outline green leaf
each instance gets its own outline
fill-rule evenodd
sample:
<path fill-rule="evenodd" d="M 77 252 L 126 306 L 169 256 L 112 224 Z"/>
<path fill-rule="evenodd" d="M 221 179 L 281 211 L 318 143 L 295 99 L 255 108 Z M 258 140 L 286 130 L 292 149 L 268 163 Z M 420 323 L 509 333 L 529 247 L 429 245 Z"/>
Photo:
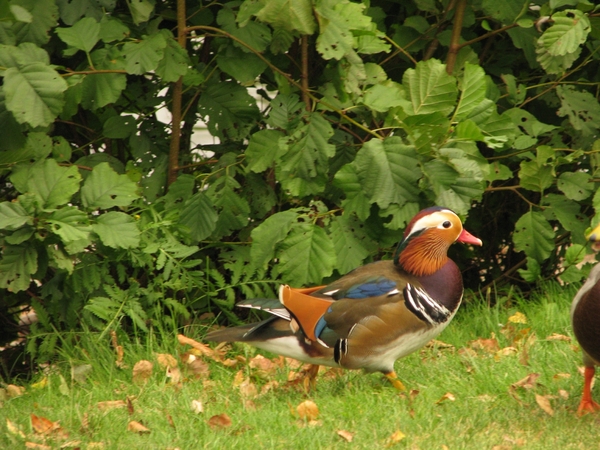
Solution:
<path fill-rule="evenodd" d="M 216 60 L 219 67 L 222 71 L 230 75 L 243 84 L 252 83 L 267 67 L 267 63 L 254 54 L 245 52 L 237 47 L 231 45 L 226 47 L 218 53 Z"/>
<path fill-rule="evenodd" d="M 267 118 L 266 123 L 275 128 L 279 128 L 288 131 L 295 130 L 303 116 L 302 111 L 306 105 L 300 101 L 297 95 L 293 94 L 280 94 L 271 101 L 270 105 L 271 109 Z"/>
<path fill-rule="evenodd" d="M 31 225 L 33 222 L 32 217 L 28 215 L 25 209 L 17 202 L 0 202 L 0 229 L 12 231 L 19 228 L 26 223 Z"/>
<path fill-rule="evenodd" d="M 127 175 L 120 175 L 112 169 L 109 163 L 103 162 L 94 167 L 91 174 L 87 177 L 81 190 L 81 197 L 84 207 L 91 209 L 107 209 L 116 206 L 128 206 L 134 200 L 139 197 L 137 184 L 131 181 Z"/>
<path fill-rule="evenodd" d="M 346 197 L 342 204 L 347 213 L 353 212 L 363 221 L 369 217 L 371 204 L 367 195 L 363 192 L 362 185 L 357 173 L 357 170 L 353 164 L 346 164 L 335 174 L 334 181 L 334 185 L 344 191 Z"/>
<path fill-rule="evenodd" d="M 281 274 L 286 282 L 290 282 L 299 287 L 308 285 L 321 283 L 323 279 L 331 275 L 336 260 L 333 243 L 323 228 L 313 224 L 305 223 L 297 223 L 280 245 L 279 264 L 276 268 L 277 272 Z"/>
<path fill-rule="evenodd" d="M 253 267 L 261 269 L 266 269 L 268 262 L 274 258 L 276 245 L 286 237 L 290 230 L 293 223 L 298 219 L 298 214 L 293 211 L 289 210 L 276 213 L 269 217 L 252 230 L 251 235 L 252 239 L 251 252 L 251 260 Z"/>
<path fill-rule="evenodd" d="M 79 187 L 81 180 L 81 176 L 76 166 L 64 167 L 59 166 L 54 159 L 48 159 L 35 165 L 30 169 L 28 181 L 27 180 L 28 191 L 37 195 L 42 201 L 44 208 L 53 208 L 68 203 L 73 195 L 79 191 Z"/>
<path fill-rule="evenodd" d="M 31 276 L 37 271 L 38 265 L 38 256 L 36 250 L 32 247 L 28 245 L 20 245 L 14 246 L 10 245 L 3 248 L 2 257 L 0 261 L 0 287 L 14 293 L 27 290 L 31 282 Z"/>
<path fill-rule="evenodd" d="M 557 87 L 556 91 L 561 102 L 561 107 L 556 114 L 562 117 L 567 116 L 572 126 L 586 136 L 591 135 L 596 135 L 600 126 L 600 105 L 595 96 L 588 92 L 576 90 L 574 86 L 567 85 Z"/>
<path fill-rule="evenodd" d="M 394 107 L 402 105 L 403 95 L 403 91 L 401 85 L 389 80 L 381 83 L 376 84 L 365 91 L 363 101 L 364 105 L 377 112 L 385 112 Z"/>
<path fill-rule="evenodd" d="M 50 266 L 60 270 L 65 270 L 67 273 L 72 274 L 74 269 L 74 265 L 73 258 L 68 255 L 58 246 L 51 245 L 47 247 L 47 251 L 49 258 L 49 264 Z"/>
<path fill-rule="evenodd" d="M 109 118 L 103 125 L 103 135 L 108 138 L 119 139 L 125 139 L 132 135 L 136 130 L 136 119 L 132 116 L 129 115 L 125 116 L 114 116 Z"/>
<path fill-rule="evenodd" d="M 126 86 L 126 75 L 122 74 L 108 73 L 99 73 L 101 74 L 86 75 L 82 83 L 82 95 L 81 104 L 85 109 L 92 110 L 96 110 L 105 106 L 111 103 L 115 103 L 120 97 L 122 92 Z"/>
<path fill-rule="evenodd" d="M 257 21 L 246 21 L 238 27 L 236 23 L 236 18 L 233 10 L 226 8 L 221 8 L 217 16 L 217 23 L 222 26 L 222 29 L 246 44 L 246 46 L 234 41 L 234 45 L 238 47 L 243 51 L 249 53 L 253 53 L 253 51 L 264 52 L 271 41 L 271 29 L 266 25 Z"/>
<path fill-rule="evenodd" d="M 515 226 L 515 231 L 513 235 L 513 240 L 516 251 L 523 251 L 529 257 L 533 258 L 538 262 L 542 262 L 549 257 L 555 247 L 554 242 L 554 232 L 551 226 L 545 218 L 542 213 L 535 211 L 529 211 L 519 218 Z"/>
<path fill-rule="evenodd" d="M 521 186 L 526 189 L 537 192 L 542 192 L 551 186 L 553 182 L 552 166 L 548 165 L 540 165 L 535 161 L 522 161 L 520 165 L 519 177 Z"/>
<path fill-rule="evenodd" d="M 123 52 L 126 63 L 125 70 L 130 74 L 140 75 L 155 70 L 158 66 L 159 61 L 164 58 L 164 50 L 167 45 L 165 37 L 160 33 L 149 36 L 146 36 L 141 40 L 137 42 L 128 42 L 123 47 Z"/>
<path fill-rule="evenodd" d="M 407 69 L 403 76 L 403 84 L 407 91 L 408 99 L 403 106 L 406 113 L 410 115 L 436 113 L 448 114 L 455 108 L 457 97 L 457 88 L 455 78 L 447 74 L 445 65 L 435 59 L 431 59 L 426 61 L 418 63 L 415 69 Z"/>
<path fill-rule="evenodd" d="M 31 21 L 20 22 L 13 24 L 12 29 L 18 43 L 26 42 L 30 42 L 40 46 L 48 43 L 50 37 L 49 33 L 50 29 L 56 26 L 59 17 L 58 10 L 54 0 L 12 0 L 10 3 L 12 7 L 17 6 L 21 7 L 31 14 Z"/>
<path fill-rule="evenodd" d="M 155 0 L 125 0 L 132 16 L 132 18 L 135 24 L 138 25 L 143 22 L 147 22 L 151 17 L 154 10 Z"/>
<path fill-rule="evenodd" d="M 127 214 L 121 212 L 111 211 L 98 216 L 96 223 L 92 225 L 92 229 L 100 238 L 104 245 L 115 248 L 131 248 L 139 246 L 140 238 L 140 232 L 135 222 L 135 219 Z"/>
<path fill-rule="evenodd" d="M 571 9 L 558 12 L 552 15 L 552 25 L 546 29 L 538 41 L 538 45 L 543 47 L 552 56 L 562 56 L 576 52 L 583 43 L 585 43 L 587 36 L 591 29 L 589 20 L 584 12 Z"/>
<path fill-rule="evenodd" d="M 565 253 L 565 263 L 567 266 L 574 265 L 581 263 L 586 255 L 585 247 L 580 244 L 573 244 L 569 247 L 568 247 Z"/>
<path fill-rule="evenodd" d="M 478 141 L 484 141 L 484 135 L 476 124 L 472 120 L 468 119 L 461 122 L 456 126 L 455 131 L 457 139 L 462 139 Z"/>
<path fill-rule="evenodd" d="M 334 217 L 329 228 L 329 232 L 337 257 L 336 263 L 336 268 L 340 274 L 344 274 L 362 265 L 370 253 L 364 244 L 372 244 L 372 242 L 361 229 L 364 225 L 352 216 L 347 214 Z"/>
<path fill-rule="evenodd" d="M 26 123 L 33 127 L 50 125 L 62 110 L 64 103 L 64 92 L 67 88 L 67 84 L 57 72 L 49 66 L 42 63 L 32 63 L 22 67 L 11 67 L 4 72 L 4 84 L 3 88 L 6 95 L 6 108 L 12 112 L 18 123 Z"/>
<path fill-rule="evenodd" d="M 463 77 L 459 81 L 460 94 L 456 110 L 454 116 L 456 120 L 462 120 L 466 118 L 484 101 L 487 87 L 484 70 L 480 67 L 467 62 L 465 64 Z"/>
<path fill-rule="evenodd" d="M 215 229 L 218 218 L 214 205 L 208 196 L 203 192 L 198 192 L 185 202 L 184 207 L 180 214 L 179 223 L 187 227 L 190 231 L 191 238 L 195 241 L 200 241 L 211 235 Z"/>
<path fill-rule="evenodd" d="M 571 200 L 580 201 L 589 197 L 594 189 L 594 185 L 591 181 L 591 177 L 588 173 L 580 172 L 564 172 L 559 176 L 557 184 L 558 188 Z"/>
<path fill-rule="evenodd" d="M 245 88 L 234 82 L 227 81 L 207 86 L 199 100 L 198 112 L 205 121 L 211 134 L 225 140 L 237 140 L 245 138 L 250 130 L 254 125 L 260 114 L 255 99 L 250 96 Z"/>
<path fill-rule="evenodd" d="M 60 236 L 61 240 L 66 244 L 74 241 L 87 240 L 89 241 L 89 234 L 92 230 L 89 224 L 88 215 L 74 207 L 69 207 L 67 206 L 52 213 L 47 220 L 50 225 L 51 223 L 51 228 L 54 233 Z"/>
<path fill-rule="evenodd" d="M 88 17 L 84 17 L 69 28 L 56 28 L 55 30 L 61 40 L 71 47 L 84 51 L 88 54 L 99 40 L 101 26 L 95 19 Z"/>
<path fill-rule="evenodd" d="M 120 20 L 114 17 L 107 15 L 103 15 L 100 24 L 101 25 L 100 30 L 99 36 L 102 41 L 106 43 L 116 41 L 120 41 L 126 38 L 130 33 L 129 28 Z"/>
<path fill-rule="evenodd" d="M 166 82 L 174 82 L 187 73 L 190 62 L 188 54 L 171 35 L 166 37 L 166 47 L 164 50 L 164 56 L 159 62 L 155 72 Z"/>
<path fill-rule="evenodd" d="M 374 139 L 364 144 L 357 154 L 355 160 L 352 164 L 355 168 L 363 191 L 372 203 L 376 203 L 383 209 L 387 208 L 392 202 L 401 206 L 407 202 L 414 202 L 418 200 L 419 192 L 417 181 L 421 176 L 418 159 L 414 148 L 404 145 L 399 137 L 392 137 L 382 141 Z"/>
<path fill-rule="evenodd" d="M 537 260 L 533 258 L 527 257 L 527 269 L 518 269 L 518 273 L 525 281 L 530 282 L 535 282 L 541 280 L 541 269 L 540 265 Z"/>
<path fill-rule="evenodd" d="M 285 0 L 273 0 L 264 3 L 264 7 L 256 14 L 257 18 L 263 22 L 271 24 L 275 29 L 282 28 L 290 32 L 297 31 L 301 34 L 308 35 L 314 34 L 316 28 L 316 24 L 312 8 L 312 4 L 310 0 L 296 0 L 292 2 Z"/>
<path fill-rule="evenodd" d="M 248 223 L 250 211 L 250 208 L 247 201 L 235 192 L 241 188 L 239 183 L 231 176 L 227 176 L 222 178 L 210 186 L 206 193 L 213 201 L 215 207 L 220 208 L 218 218 L 214 232 L 217 237 L 226 236 L 242 228 Z"/>
<path fill-rule="evenodd" d="M 548 207 L 543 211 L 550 214 L 549 219 L 557 219 L 564 228 L 572 233 L 573 239 L 575 241 L 585 242 L 584 233 L 585 229 L 589 226 L 589 219 L 580 213 L 580 205 L 574 201 L 570 200 L 563 195 L 555 194 L 547 194 L 543 199 L 543 205 Z"/>
<path fill-rule="evenodd" d="M 279 140 L 285 135 L 281 132 L 276 130 L 266 129 L 254 133 L 251 137 L 247 148 L 245 152 L 246 160 L 248 164 L 248 170 L 258 173 L 263 172 L 269 168 L 273 167 L 280 153 L 279 144 Z"/>

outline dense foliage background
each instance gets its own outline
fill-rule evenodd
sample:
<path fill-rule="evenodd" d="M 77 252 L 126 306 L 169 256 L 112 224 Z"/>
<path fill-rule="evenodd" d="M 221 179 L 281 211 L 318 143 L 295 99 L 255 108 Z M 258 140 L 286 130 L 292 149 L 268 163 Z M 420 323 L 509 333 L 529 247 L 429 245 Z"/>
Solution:
<path fill-rule="evenodd" d="M 279 282 L 300 286 L 318 283 L 390 254 L 408 220 L 422 207 L 438 204 L 452 208 L 466 220 L 466 227 L 485 242 L 482 249 L 453 246 L 453 256 L 463 268 L 467 287 L 475 289 L 510 282 L 524 289 L 541 280 L 559 276 L 566 283 L 581 281 L 587 270 L 575 267 L 586 255 L 584 233 L 600 203 L 599 186 L 600 70 L 600 11 L 588 0 L 449 0 L 344 1 L 334 0 L 252 0 L 228 2 L 129 0 L 12 0 L 0 3 L 0 243 L 0 326 L 4 341 L 15 337 L 19 312 L 32 306 L 37 314 L 28 348 L 34 357 L 51 357 L 64 330 L 98 329 L 103 337 L 112 329 L 145 331 L 168 318 L 174 323 L 208 311 L 221 311 L 234 321 L 233 304 L 242 297 L 271 295 Z M 205 123 L 210 139 L 193 134 L 200 120 Z M 168 110 L 173 122 L 161 119 Z"/>

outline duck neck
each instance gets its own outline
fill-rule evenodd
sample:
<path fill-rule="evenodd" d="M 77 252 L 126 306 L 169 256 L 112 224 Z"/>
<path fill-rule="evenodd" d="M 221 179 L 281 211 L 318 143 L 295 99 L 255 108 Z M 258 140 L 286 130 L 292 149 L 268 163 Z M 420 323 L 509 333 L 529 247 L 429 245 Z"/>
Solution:
<path fill-rule="evenodd" d="M 438 238 L 432 233 L 425 232 L 418 235 L 410 236 L 399 244 L 394 256 L 394 263 L 406 272 L 419 277 L 431 275 L 440 270 L 449 260 L 447 253 L 449 246 L 446 242 Z"/>

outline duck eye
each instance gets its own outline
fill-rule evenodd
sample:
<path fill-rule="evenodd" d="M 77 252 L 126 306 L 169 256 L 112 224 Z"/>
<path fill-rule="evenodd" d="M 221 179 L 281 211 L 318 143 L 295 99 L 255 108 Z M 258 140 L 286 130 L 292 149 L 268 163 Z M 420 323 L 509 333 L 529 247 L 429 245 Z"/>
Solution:
<path fill-rule="evenodd" d="M 442 226 L 445 228 L 447 228 L 451 227 L 451 223 L 450 221 L 447 221 L 443 222 Z"/>

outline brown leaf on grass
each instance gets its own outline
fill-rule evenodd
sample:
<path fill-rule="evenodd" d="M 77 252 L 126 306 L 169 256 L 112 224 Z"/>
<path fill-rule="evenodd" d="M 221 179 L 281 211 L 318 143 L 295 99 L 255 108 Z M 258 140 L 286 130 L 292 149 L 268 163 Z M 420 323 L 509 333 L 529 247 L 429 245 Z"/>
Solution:
<path fill-rule="evenodd" d="M 32 442 L 25 442 L 25 448 L 29 449 L 46 450 L 52 450 L 52 447 L 48 446 L 48 445 Z"/>
<path fill-rule="evenodd" d="M 537 394 L 535 394 L 535 398 L 537 403 L 543 411 L 547 413 L 548 415 L 552 416 L 554 415 L 554 411 L 550 403 L 549 396 L 544 396 Z"/>
<path fill-rule="evenodd" d="M 345 430 L 337 430 L 337 435 L 341 437 L 343 439 L 348 442 L 352 442 L 354 435 L 355 434 Z"/>
<path fill-rule="evenodd" d="M 275 380 L 271 380 L 262 386 L 260 391 L 260 395 L 263 395 L 270 391 L 275 389 L 279 387 L 279 382 Z"/>
<path fill-rule="evenodd" d="M 72 440 L 64 443 L 60 446 L 60 449 L 73 448 L 76 450 L 80 450 L 81 446 L 81 441 L 79 440 Z"/>
<path fill-rule="evenodd" d="M 222 414 L 216 415 L 215 415 L 211 417 L 208 421 L 208 424 L 210 428 L 215 429 L 221 429 L 226 428 L 232 425 L 232 422 L 229 416 L 225 413 Z"/>
<path fill-rule="evenodd" d="M 109 410 L 117 408 L 123 408 L 127 407 L 127 403 L 123 400 L 113 400 L 111 401 L 102 401 L 97 403 L 97 407 L 102 411 Z"/>
<path fill-rule="evenodd" d="M 115 363 L 118 368 L 125 368 L 126 365 L 124 364 L 123 359 L 124 355 L 124 351 L 122 346 L 118 344 L 117 336 L 115 331 L 111 329 L 110 335 L 111 333 L 111 342 L 114 349 L 116 353 L 116 359 Z"/>
<path fill-rule="evenodd" d="M 560 389 L 558 391 L 559 396 L 564 399 L 569 399 L 569 394 L 566 390 Z"/>
<path fill-rule="evenodd" d="M 83 384 L 87 381 L 87 377 L 93 369 L 91 364 L 84 364 L 83 365 L 73 366 L 71 368 L 71 377 L 72 381 L 79 382 L 77 383 Z"/>
<path fill-rule="evenodd" d="M 258 355 L 252 358 L 251 358 L 247 365 L 254 370 L 254 372 L 257 376 L 261 378 L 266 379 L 270 378 L 273 374 L 279 367 L 273 360 L 266 358 L 262 355 Z"/>
<path fill-rule="evenodd" d="M 128 396 L 126 399 L 126 403 L 129 416 L 134 414 L 134 408 L 132 400 L 132 397 Z"/>
<path fill-rule="evenodd" d="M 494 355 L 494 359 L 495 361 L 499 361 L 502 357 L 504 357 L 512 355 L 519 353 L 518 352 L 517 348 L 510 346 L 501 349 L 497 351 Z"/>
<path fill-rule="evenodd" d="M 33 431 L 37 434 L 49 434 L 60 427 L 59 422 L 53 422 L 46 418 L 38 416 L 34 414 L 30 414 L 31 423 Z"/>
<path fill-rule="evenodd" d="M 136 383 L 145 383 L 152 375 L 153 365 L 150 361 L 146 360 L 139 360 L 134 366 L 132 370 L 133 380 Z"/>
<path fill-rule="evenodd" d="M 239 386 L 239 390 L 242 397 L 242 398 L 247 399 L 252 399 L 257 397 L 258 395 L 258 390 L 255 384 L 250 381 L 249 379 L 245 379 Z"/>
<path fill-rule="evenodd" d="M 456 399 L 454 395 L 452 393 L 448 392 L 447 393 L 443 395 L 440 399 L 436 401 L 436 404 L 441 404 L 442 402 L 449 401 L 455 401 Z"/>
<path fill-rule="evenodd" d="M 188 371 L 197 378 L 206 378 L 210 375 L 210 370 L 208 364 L 191 353 L 188 352 L 181 356 L 183 360 Z"/>
<path fill-rule="evenodd" d="M 25 438 L 25 435 L 20 426 L 11 421 L 10 419 L 6 418 L 6 424 L 7 430 L 10 434 L 21 438 Z"/>
<path fill-rule="evenodd" d="M 169 354 L 159 353 L 156 354 L 156 359 L 160 367 L 164 369 L 174 368 L 178 367 L 178 363 L 175 357 Z"/>
<path fill-rule="evenodd" d="M 546 337 L 546 340 L 553 341 L 562 341 L 571 342 L 571 338 L 568 336 L 556 333 L 552 333 L 552 334 Z"/>
<path fill-rule="evenodd" d="M 310 400 L 306 400 L 298 405 L 296 408 L 298 415 L 301 419 L 312 421 L 317 419 L 319 415 L 319 410 L 317 406 L 314 402 Z"/>
<path fill-rule="evenodd" d="M 9 384 L 6 388 L 6 392 L 9 398 L 13 398 L 18 397 L 24 394 L 25 390 L 25 388 L 21 386 L 18 386 L 13 384 Z"/>
<path fill-rule="evenodd" d="M 409 392 L 409 399 L 411 402 L 419 395 L 420 391 L 415 389 L 411 389 Z"/>
<path fill-rule="evenodd" d="M 204 356 L 208 357 L 218 362 L 222 362 L 222 358 L 221 355 L 207 345 L 194 340 L 183 335 L 179 334 L 177 337 L 180 344 L 183 345 L 189 345 L 200 352 Z"/>
<path fill-rule="evenodd" d="M 491 354 L 496 353 L 499 349 L 499 345 L 497 339 L 493 337 L 485 340 L 481 338 L 470 342 L 469 344 L 472 349 L 477 350 L 482 350 L 487 352 Z"/>
<path fill-rule="evenodd" d="M 170 380 L 171 384 L 176 385 L 180 383 L 182 378 L 181 371 L 176 367 L 168 367 L 166 373 L 166 377 L 171 379 Z"/>
<path fill-rule="evenodd" d="M 140 434 L 150 433 L 152 431 L 151 430 L 144 426 L 144 425 L 137 421 L 130 421 L 127 426 L 128 431 Z"/>
<path fill-rule="evenodd" d="M 555 380 L 563 379 L 567 379 L 571 377 L 571 374 L 569 373 L 558 373 L 553 376 L 554 381 Z"/>
<path fill-rule="evenodd" d="M 388 438 L 385 447 L 391 447 L 391 446 L 396 444 L 403 440 L 406 436 L 402 431 L 397 430 Z"/>
<path fill-rule="evenodd" d="M 537 380 L 540 376 L 540 374 L 538 373 L 531 373 L 524 378 L 510 385 L 512 389 L 520 388 L 527 389 L 531 389 L 537 385 L 538 385 Z"/>
<path fill-rule="evenodd" d="M 434 339 L 433 339 L 427 343 L 425 347 L 425 348 L 429 348 L 446 349 L 454 348 L 454 346 L 450 344 L 448 344 L 442 341 Z"/>

